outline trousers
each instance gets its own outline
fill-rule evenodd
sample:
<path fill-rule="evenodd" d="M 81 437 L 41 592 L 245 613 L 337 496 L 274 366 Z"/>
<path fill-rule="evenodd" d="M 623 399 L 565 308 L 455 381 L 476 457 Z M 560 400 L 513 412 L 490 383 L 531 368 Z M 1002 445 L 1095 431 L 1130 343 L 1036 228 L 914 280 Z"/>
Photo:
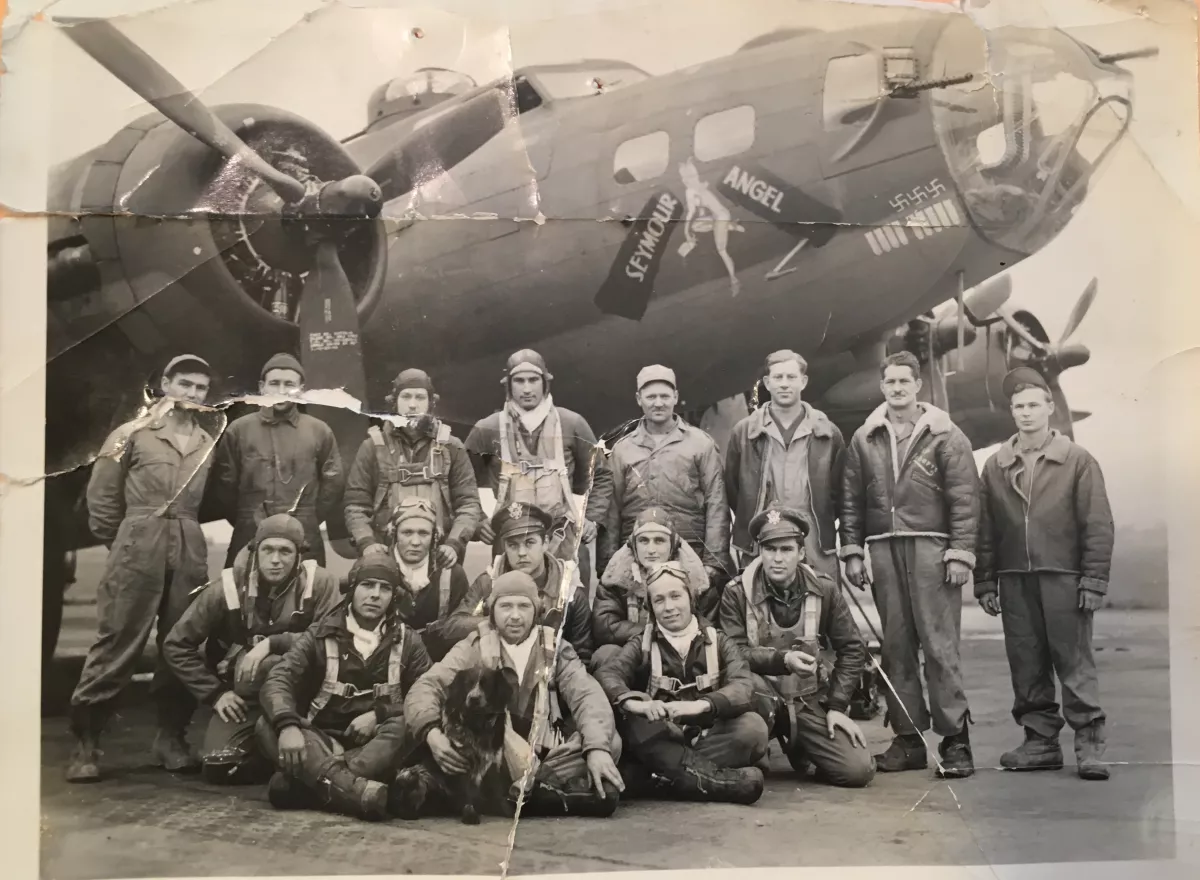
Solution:
<path fill-rule="evenodd" d="M 226 721 L 214 712 L 208 723 L 200 753 L 203 777 L 212 784 L 224 785 L 261 784 L 270 778 L 273 762 L 263 756 L 258 747 L 256 725 L 262 713 L 257 701 L 257 695 L 271 669 L 282 659 L 280 655 L 271 655 L 261 662 L 257 673 L 252 680 L 243 678 L 240 673 L 247 656 L 243 653 L 237 662 L 233 678 L 233 690 L 245 703 L 246 721 Z"/>
<path fill-rule="evenodd" d="M 322 769 L 331 757 L 340 757 L 349 771 L 357 777 L 384 783 L 389 783 L 406 756 L 407 732 L 403 716 L 393 716 L 379 724 L 375 735 L 363 746 L 347 748 L 341 740 L 341 732 L 322 730 L 304 721 L 300 726 L 306 742 L 306 750 L 298 780 L 308 787 L 313 789 L 318 785 Z M 282 770 L 278 762 L 278 737 L 272 725 L 263 717 L 256 723 L 256 737 L 263 754 Z"/>
<path fill-rule="evenodd" d="M 755 692 L 754 701 L 755 711 L 765 722 L 772 735 L 782 735 L 787 738 L 786 747 L 789 761 L 796 770 L 802 769 L 804 761 L 810 761 L 816 766 L 819 778 L 838 787 L 864 787 L 870 783 L 876 772 L 874 760 L 868 749 L 855 746 L 847 734 L 837 730 L 833 739 L 828 736 L 827 713 L 815 700 L 797 700 L 792 703 L 794 712 L 789 712 L 776 691 L 763 677 L 754 674 Z M 795 725 L 791 724 L 793 713 Z"/>
<path fill-rule="evenodd" d="M 1078 608 L 1078 575 L 1052 573 L 1002 574 L 999 578 L 1002 623 L 1014 695 L 1013 717 L 1017 723 L 1046 737 L 1056 738 L 1066 721 L 1074 731 L 1107 718 L 1099 703 L 1098 682 L 1092 646 L 1093 615 Z M 1056 702 L 1055 673 L 1062 687 L 1062 707 Z"/>
<path fill-rule="evenodd" d="M 724 769 L 736 769 L 754 765 L 766 755 L 768 747 L 768 728 L 763 718 L 758 713 L 750 711 L 733 718 L 720 718 L 696 740 L 689 742 L 678 724 L 666 721 L 652 721 L 635 715 L 619 721 L 622 736 L 628 744 L 628 755 L 652 771 L 664 773 L 674 771 L 674 767 L 660 766 L 656 745 L 664 738 L 687 745 L 698 754 Z"/>
<path fill-rule="evenodd" d="M 931 729 L 943 737 L 961 733 L 969 711 L 961 675 L 960 648 L 962 589 L 946 585 L 944 555 L 948 545 L 945 539 L 930 537 L 901 537 L 874 541 L 869 544 L 873 595 L 883 628 L 882 667 L 893 687 L 885 687 L 891 727 L 896 734 L 910 734 Z M 924 659 L 924 678 L 930 702 L 927 709 L 922 683 L 921 654 Z"/>
<path fill-rule="evenodd" d="M 145 589 L 141 583 L 128 579 L 112 563 L 97 589 L 98 638 L 89 650 L 71 701 L 75 727 L 86 726 L 88 722 L 79 720 L 81 715 L 91 712 L 106 718 L 112 712 L 112 704 L 129 683 L 157 621 L 157 659 L 150 692 L 156 704 L 158 727 L 173 734 L 183 735 L 198 705 L 196 700 L 167 666 L 161 650 L 164 639 L 190 605 L 194 579 L 180 576 L 171 569 L 166 569 L 161 580 L 155 579 L 158 589 Z M 102 726 L 102 720 L 91 721 L 93 727 Z M 140 549 L 129 548 L 128 555 L 135 555 Z"/>

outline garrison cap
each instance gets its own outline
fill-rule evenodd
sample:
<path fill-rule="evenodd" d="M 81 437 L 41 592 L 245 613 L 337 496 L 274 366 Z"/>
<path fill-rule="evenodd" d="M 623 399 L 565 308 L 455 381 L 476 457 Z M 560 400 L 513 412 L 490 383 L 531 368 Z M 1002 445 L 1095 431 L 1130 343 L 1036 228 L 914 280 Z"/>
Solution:
<path fill-rule="evenodd" d="M 810 527 L 805 517 L 796 510 L 773 504 L 753 518 L 748 526 L 751 539 L 758 544 L 789 537 L 797 537 L 802 541 L 808 535 Z"/>
<path fill-rule="evenodd" d="M 535 532 L 548 533 L 553 526 L 553 518 L 546 512 L 534 505 L 513 502 L 498 509 L 493 516 L 492 525 L 497 541 L 502 541 L 509 537 Z"/>
<path fill-rule="evenodd" d="M 270 371 L 277 369 L 288 370 L 296 372 L 303 382 L 305 377 L 305 373 L 302 365 L 295 357 L 287 353 L 279 353 L 272 356 L 263 366 L 260 375 L 260 380 L 265 378 Z"/>
<path fill-rule="evenodd" d="M 431 396 L 434 392 L 433 382 L 427 372 L 417 368 L 409 368 L 400 372 L 392 383 L 392 391 L 397 394 L 402 390 L 414 388 L 424 388 Z"/>
<path fill-rule="evenodd" d="M 654 382 L 663 382 L 669 384 L 672 388 L 677 390 L 676 376 L 673 370 L 665 366 L 659 365 L 649 365 L 640 370 L 637 376 L 637 388 L 639 392 L 647 385 Z"/>
<path fill-rule="evenodd" d="M 673 535 L 676 530 L 672 519 L 666 511 L 659 507 L 650 507 L 640 513 L 635 520 L 632 535 L 635 537 L 643 533 L 658 532 Z"/>
<path fill-rule="evenodd" d="M 1011 399 L 1022 385 L 1036 387 L 1049 391 L 1048 381 L 1035 369 L 1026 365 L 1012 370 L 1003 378 L 1002 391 L 1005 397 Z"/>
<path fill-rule="evenodd" d="M 544 380 L 548 381 L 554 378 L 549 372 L 544 358 L 537 352 L 531 349 L 523 349 L 512 354 L 507 360 L 502 384 L 506 383 L 514 374 L 522 372 L 534 372 L 542 376 Z"/>

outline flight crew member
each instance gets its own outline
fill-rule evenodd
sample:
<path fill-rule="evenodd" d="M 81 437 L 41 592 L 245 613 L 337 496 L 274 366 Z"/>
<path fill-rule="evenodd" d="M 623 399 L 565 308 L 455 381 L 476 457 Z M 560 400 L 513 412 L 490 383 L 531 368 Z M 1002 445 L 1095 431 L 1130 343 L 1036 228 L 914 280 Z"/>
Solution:
<path fill-rule="evenodd" d="M 767 356 L 762 379 L 772 398 L 734 425 L 726 453 L 724 474 L 728 503 L 734 512 L 733 545 L 742 555 L 751 556 L 757 551 L 749 536 L 749 523 L 756 514 L 773 503 L 800 512 L 811 525 L 804 544 L 807 563 L 837 581 L 838 575 L 835 520 L 840 514 L 842 478 L 846 446 L 841 432 L 825 414 L 800 399 L 808 380 L 806 359 L 792 350 L 780 350 Z"/>
<path fill-rule="evenodd" d="M 747 804 L 756 803 L 763 791 L 763 772 L 754 765 L 767 755 L 768 724 L 753 708 L 754 681 L 740 647 L 693 611 L 694 587 L 686 570 L 677 562 L 666 562 L 654 569 L 646 585 L 651 621 L 639 637 L 628 641 L 596 671 L 596 678 L 615 707 L 618 729 L 624 744 L 625 760 L 621 767 L 628 793 L 701 801 L 722 801 Z"/>
<path fill-rule="evenodd" d="M 886 399 L 854 434 L 847 452 L 841 524 L 847 578 L 858 588 L 870 582 L 883 629 L 882 666 L 893 687 L 887 690 L 888 716 L 895 735 L 889 748 L 875 759 L 882 773 L 926 768 L 927 755 L 923 734 L 931 726 L 940 735 L 938 776 L 954 778 L 969 776 L 975 771 L 968 732 L 969 710 L 960 670 L 961 592 L 975 562 L 974 550 L 979 513 L 979 481 L 970 441 L 945 412 L 916 398 L 921 388 L 919 361 L 907 350 L 886 357 L 881 365 L 881 389 Z M 920 651 L 923 655 L 929 709 L 922 693 Z M 869 577 L 863 559 L 869 549 L 871 566 Z"/>
<path fill-rule="evenodd" d="M 437 516 L 431 503 L 419 497 L 409 497 L 402 500 L 394 512 L 387 528 L 391 554 L 399 566 L 401 574 L 400 589 L 397 598 L 400 618 L 419 635 L 432 662 L 439 660 L 468 632 L 455 628 L 450 614 L 463 603 L 469 588 L 469 581 L 461 565 L 445 566 L 433 549 L 439 540 Z"/>
<path fill-rule="evenodd" d="M 274 760 L 278 769 L 268 785 L 269 800 L 276 809 L 318 809 L 378 822 L 388 817 L 388 784 L 408 752 L 403 699 L 431 664 L 420 637 L 399 619 L 400 568 L 388 555 L 374 554 L 354 562 L 345 585 L 349 596 L 332 612 L 305 631 L 267 677 L 260 696 L 264 713 L 256 729 L 261 752 Z"/>
<path fill-rule="evenodd" d="M 464 444 L 473 461 L 479 486 L 494 490 L 496 511 L 513 502 L 535 505 L 550 514 L 555 523 L 550 552 L 560 558 L 577 558 L 582 583 L 590 589 L 591 578 L 589 548 L 604 520 L 612 492 L 612 475 L 602 454 L 597 454 L 597 437 L 581 415 L 556 405 L 550 392 L 552 377 L 540 353 L 524 349 L 509 356 L 502 381 L 507 397 L 501 410 L 476 423 Z M 481 524 L 478 539 L 487 543 L 495 541 L 489 522 Z M 586 508 L 580 516 L 573 495 L 586 495 Z"/>
<path fill-rule="evenodd" d="M 213 464 L 213 491 L 231 515 L 233 530 L 224 567 L 232 567 L 239 551 L 253 538 L 258 522 L 267 516 L 288 512 L 304 525 L 307 545 L 304 555 L 325 566 L 325 548 L 320 526 L 341 500 L 345 477 L 334 431 L 323 421 L 300 411 L 294 399 L 263 407 L 232 422 L 218 441 Z M 275 354 L 262 366 L 258 393 L 294 398 L 304 391 L 304 370 L 298 360 L 289 354 Z"/>
<path fill-rule="evenodd" d="M 990 457 L 983 469 L 980 524 L 974 592 L 989 615 L 1001 614 L 1014 693 L 1013 717 L 1025 730 L 1025 743 L 1001 756 L 1001 766 L 1014 770 L 1060 769 L 1064 762 L 1058 735 L 1065 722 L 1073 728 L 1078 776 L 1090 780 L 1108 779 L 1109 769 L 1103 762 L 1106 716 L 1100 705 L 1092 642 L 1093 612 L 1100 607 L 1107 591 L 1115 530 L 1101 467 L 1089 452 L 1049 426 L 1055 404 L 1045 379 L 1034 368 L 1019 367 L 1007 376 L 1003 387 L 1019 431 Z M 1054 672 L 1063 690 L 1062 714 L 1055 700 Z"/>
<path fill-rule="evenodd" d="M 438 398 L 428 373 L 413 367 L 398 373 L 387 401 L 399 416 L 368 430 L 368 438 L 361 444 L 348 476 L 344 500 L 346 526 L 360 554 L 387 552 L 386 528 L 390 517 L 402 500 L 411 497 L 422 498 L 434 506 L 439 542 L 436 561 L 444 569 L 463 563 L 467 543 L 474 537 L 483 514 L 473 468 L 461 441 L 451 435 L 449 426 L 433 416 Z"/>
<path fill-rule="evenodd" d="M 497 576 L 489 597 L 487 621 L 458 644 L 411 688 L 404 707 L 414 742 L 425 744 L 444 773 L 452 775 L 466 771 L 465 761 L 441 728 L 442 710 L 448 687 L 461 669 L 482 668 L 500 669 L 511 687 L 501 770 L 498 775 L 501 793 L 484 809 L 509 815 L 524 784 L 526 788 L 522 810 L 533 814 L 610 816 L 615 810 L 624 784 L 615 762 L 620 759 L 621 744 L 607 697 L 566 640 L 558 640 L 554 628 L 536 623 L 540 596 L 534 580 L 521 570 Z M 406 803 L 406 816 L 415 817 L 423 811 L 420 765 L 401 771 L 394 786 L 397 800 Z M 540 731 L 539 742 L 530 742 L 533 734 Z"/>
<path fill-rule="evenodd" d="M 674 412 L 679 398 L 674 371 L 664 366 L 654 365 L 643 368 L 637 376 L 637 401 L 644 415 L 634 430 L 617 441 L 610 454 L 609 464 L 613 478 L 612 498 L 597 549 L 598 568 L 601 573 L 622 542 L 629 541 L 638 514 L 653 506 L 669 512 L 678 532 L 703 561 L 711 582 L 718 591 L 735 571 L 729 554 L 730 516 L 725 496 L 721 459 L 714 440 L 703 431 L 682 421 Z"/>
<path fill-rule="evenodd" d="M 756 515 L 749 526 L 749 535 L 761 552 L 722 595 L 721 627 L 743 651 L 755 676 L 755 704 L 774 736 L 779 738 L 794 769 L 803 773 L 809 761 L 816 767 L 816 779 L 838 786 L 859 788 L 870 784 L 876 768 L 860 728 L 846 713 L 867 657 L 867 649 L 836 581 L 806 563 L 805 548 L 809 525 L 800 512 L 774 505 Z M 820 650 L 821 643 L 829 643 L 835 656 L 831 666 Z"/>
<path fill-rule="evenodd" d="M 699 557 L 676 531 L 671 516 L 661 508 L 651 507 L 642 511 L 636 519 L 629 539 L 613 556 L 602 576 L 592 611 L 592 630 L 596 647 L 590 665 L 593 671 L 617 653 L 625 643 L 639 638 L 650 619 L 646 588 L 650 573 L 663 563 L 675 560 L 685 571 L 696 595 L 695 612 L 711 621 L 715 621 L 720 589 L 711 580 Z"/>
<path fill-rule="evenodd" d="M 567 575 L 567 563 L 548 552 L 553 520 L 549 514 L 536 506 L 512 502 L 497 510 L 491 521 L 491 529 L 501 550 L 489 568 L 477 577 L 448 623 L 447 629 L 455 637 L 464 638 L 486 619 L 487 603 L 495 579 L 506 572 L 522 571 L 534 580 L 539 594 L 538 624 L 561 630 L 583 664 L 589 663 L 594 649 L 590 609 L 586 592 L 576 570 Z"/>
<path fill-rule="evenodd" d="M 206 360 L 185 353 L 172 359 L 164 369 L 160 387 L 165 396 L 147 416 L 122 424 L 108 438 L 90 473 L 87 496 L 90 532 L 110 549 L 97 593 L 98 638 L 89 651 L 71 701 L 71 728 L 77 740 L 66 775 L 69 782 L 91 782 L 99 779 L 98 741 L 112 713 L 115 700 L 130 680 L 157 619 L 159 657 L 151 688 L 157 708 L 157 732 L 152 750 L 157 763 L 172 771 L 196 771 L 200 764 L 189 748 L 185 733 L 195 708 L 195 699 L 170 671 L 161 654 L 161 643 L 189 604 L 191 591 L 207 582 L 207 543 L 197 517 L 210 469 L 213 438 L 195 420 L 195 408 L 205 403 L 213 373 Z"/>
<path fill-rule="evenodd" d="M 162 652 L 169 667 L 200 703 L 214 707 L 201 752 L 202 774 L 212 784 L 246 784 L 267 782 L 273 764 L 258 754 L 254 729 L 259 716 L 258 696 L 267 675 L 305 629 L 334 608 L 341 599 L 337 578 L 310 559 L 302 560 L 306 536 L 301 521 L 287 514 L 275 514 L 260 521 L 252 542 L 240 551 L 233 564 L 199 594 L 163 642 Z"/>

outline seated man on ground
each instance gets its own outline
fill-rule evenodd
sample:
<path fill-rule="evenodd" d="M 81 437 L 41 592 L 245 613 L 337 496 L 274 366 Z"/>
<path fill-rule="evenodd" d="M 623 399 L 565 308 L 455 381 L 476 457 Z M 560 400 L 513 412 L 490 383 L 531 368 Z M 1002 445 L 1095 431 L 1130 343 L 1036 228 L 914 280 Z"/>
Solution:
<path fill-rule="evenodd" d="M 397 562 L 387 556 L 375 554 L 357 560 L 349 572 L 347 601 L 305 632 L 269 675 L 260 696 L 265 716 L 256 725 L 261 750 L 275 761 L 279 771 L 270 779 L 268 798 L 277 809 L 312 808 L 378 821 L 388 816 L 388 785 L 404 757 L 407 740 L 403 700 L 415 681 L 431 667 L 420 636 L 400 621 L 396 603 L 401 575 Z"/>
<path fill-rule="evenodd" d="M 816 766 L 817 778 L 838 786 L 863 787 L 872 780 L 876 768 L 859 727 L 846 713 L 867 656 L 867 647 L 836 583 L 803 562 L 808 523 L 797 511 L 772 505 L 754 518 L 748 529 L 761 551 L 741 575 L 727 586 L 722 597 L 721 628 L 741 647 L 755 676 L 755 707 L 768 724 L 772 736 L 778 737 L 794 769 L 804 773 L 808 761 Z M 836 657 L 829 672 L 822 663 L 820 644 L 829 643 Z"/>
<path fill-rule="evenodd" d="M 511 688 L 502 763 L 489 784 L 484 811 L 510 816 L 524 786 L 523 814 L 610 816 L 615 810 L 624 784 L 615 763 L 620 757 L 620 744 L 608 699 L 566 640 L 557 640 L 555 630 L 536 623 L 540 598 L 536 583 L 523 571 L 502 573 L 491 586 L 487 619 L 415 684 L 406 699 L 405 712 L 414 742 L 425 744 L 440 769 L 448 776 L 465 772 L 466 761 L 440 727 L 448 688 L 460 670 L 478 667 L 501 669 Z M 420 765 L 402 770 L 395 785 L 409 816 L 429 812 L 435 805 L 426 803 Z"/>
<path fill-rule="evenodd" d="M 311 559 L 301 562 L 306 540 L 303 524 L 289 514 L 276 514 L 260 521 L 252 541 L 237 554 L 232 565 L 198 595 L 163 641 L 163 656 L 169 668 L 200 702 L 213 707 L 201 752 L 202 774 L 212 784 L 258 784 L 268 781 L 273 764 L 258 753 L 254 731 L 259 715 L 258 696 L 267 674 L 307 628 L 335 607 L 341 598 L 336 578 Z"/>
<path fill-rule="evenodd" d="M 494 579 L 507 572 L 521 571 L 534 580 L 539 594 L 539 624 L 561 631 L 584 665 L 590 661 L 593 650 L 591 614 L 587 592 L 572 561 L 565 562 L 549 552 L 549 536 L 554 522 L 549 514 L 537 506 L 514 502 L 497 510 L 491 522 L 496 544 L 501 550 L 489 568 L 477 577 L 448 623 L 447 631 L 462 638 L 474 631 L 485 620 L 487 603 Z"/>
<path fill-rule="evenodd" d="M 763 773 L 753 765 L 767 755 L 768 725 L 752 706 L 754 684 L 749 666 L 737 645 L 693 612 L 693 596 L 688 573 L 678 562 L 666 562 L 650 573 L 646 587 L 651 620 L 639 638 L 628 641 L 595 674 L 615 708 L 627 758 L 621 767 L 629 792 L 690 800 L 753 804 L 763 793 Z"/>
<path fill-rule="evenodd" d="M 437 530 L 436 513 L 432 504 L 422 498 L 410 497 L 400 502 L 390 518 L 385 529 L 391 554 L 398 564 L 401 574 L 400 592 L 396 598 L 400 618 L 412 629 L 418 633 L 432 661 L 440 660 L 469 630 L 464 631 L 451 620 L 451 612 L 461 604 L 469 589 L 468 577 L 460 564 L 445 565 L 441 555 L 432 552 L 442 539 Z"/>
<path fill-rule="evenodd" d="M 589 667 L 595 672 L 608 658 L 616 655 L 623 644 L 640 637 L 649 619 L 645 585 L 649 572 L 664 562 L 675 560 L 682 566 L 698 595 L 697 613 L 712 621 L 719 590 L 709 589 L 709 580 L 701 559 L 679 535 L 670 516 L 662 508 L 652 507 L 645 510 L 636 518 L 629 541 L 614 553 L 601 578 L 592 612 L 592 630 L 596 648 Z"/>

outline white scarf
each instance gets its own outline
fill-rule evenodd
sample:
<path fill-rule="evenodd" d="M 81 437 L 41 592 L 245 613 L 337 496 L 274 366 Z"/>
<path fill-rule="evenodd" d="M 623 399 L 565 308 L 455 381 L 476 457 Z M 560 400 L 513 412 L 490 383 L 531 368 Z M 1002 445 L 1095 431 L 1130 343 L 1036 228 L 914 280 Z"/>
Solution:
<path fill-rule="evenodd" d="M 423 561 L 414 566 L 410 566 L 402 559 L 398 547 L 393 550 L 395 559 L 399 566 L 406 583 L 413 592 L 419 592 L 430 583 L 429 567 L 430 559 L 428 554 Z"/>
<path fill-rule="evenodd" d="M 347 628 L 352 635 L 354 648 L 364 660 L 368 659 L 379 646 L 383 633 L 383 627 L 382 622 L 373 630 L 366 629 L 358 624 L 352 611 L 348 611 L 346 618 Z"/>
<path fill-rule="evenodd" d="M 672 633 L 668 631 L 660 624 L 656 624 L 660 632 L 672 646 L 682 658 L 686 659 L 693 640 L 701 633 L 697 619 L 694 614 L 688 626 L 678 633 Z"/>
<path fill-rule="evenodd" d="M 501 644 L 506 655 L 512 663 L 518 677 L 518 685 L 522 682 L 535 641 L 538 627 L 534 626 L 525 640 L 519 644 L 513 645 L 501 639 Z"/>
<path fill-rule="evenodd" d="M 554 406 L 552 396 L 548 393 L 541 403 L 533 409 L 528 411 L 521 409 L 514 401 L 510 401 L 510 412 L 518 418 L 527 432 L 531 434 L 541 426 Z"/>

